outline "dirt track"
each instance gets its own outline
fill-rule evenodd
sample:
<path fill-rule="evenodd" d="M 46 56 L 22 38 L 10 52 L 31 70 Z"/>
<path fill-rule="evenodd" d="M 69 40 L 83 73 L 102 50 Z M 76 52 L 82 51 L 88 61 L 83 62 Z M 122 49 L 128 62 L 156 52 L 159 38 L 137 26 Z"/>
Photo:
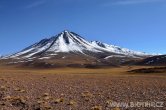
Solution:
<path fill-rule="evenodd" d="M 99 74 L 40 74 L 23 73 L 25 74 L 17 73 L 0 73 L 0 110 L 110 110 L 114 109 L 109 104 L 114 101 L 119 102 L 127 102 L 125 103 L 134 102 L 147 102 L 145 101 L 153 102 L 157 101 L 166 103 L 166 76 L 146 75 L 121 75 Z M 141 110 L 147 110 L 145 109 L 154 110 L 166 110 L 165 104 L 163 108 L 139 108 Z M 137 108 L 128 108 L 128 110 L 134 110 L 139 109 Z M 121 108 L 116 108 L 116 110 L 125 110 L 127 109 Z"/>

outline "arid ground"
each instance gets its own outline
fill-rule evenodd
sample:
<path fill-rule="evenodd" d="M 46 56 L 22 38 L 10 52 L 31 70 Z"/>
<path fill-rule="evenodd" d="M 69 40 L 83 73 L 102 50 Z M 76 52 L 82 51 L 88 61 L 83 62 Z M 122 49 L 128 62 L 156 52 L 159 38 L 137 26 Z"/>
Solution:
<path fill-rule="evenodd" d="M 17 69 L 10 67 L 0 67 L 0 110 L 166 110 L 166 73 L 138 73 L 126 72 L 135 68 L 142 68 L 140 67 L 126 67 L 116 68 L 94 69 L 80 69 L 76 68 L 74 69 L 70 68 L 48 69 Z M 151 106 L 147 107 L 143 107 L 138 105 L 135 107 L 131 107 L 131 106 L 127 108 L 123 107 L 115 107 L 111 104 L 116 102 L 121 103 L 123 102 L 128 104 L 132 102 L 134 103 L 145 102 L 158 104 L 158 106 L 153 107 Z M 163 107 L 159 107 L 163 103 Z"/>

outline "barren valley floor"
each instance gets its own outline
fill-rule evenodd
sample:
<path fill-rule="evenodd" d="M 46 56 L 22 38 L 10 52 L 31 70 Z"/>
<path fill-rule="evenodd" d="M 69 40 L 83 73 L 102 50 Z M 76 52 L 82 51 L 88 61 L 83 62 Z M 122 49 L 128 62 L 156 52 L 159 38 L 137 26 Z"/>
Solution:
<path fill-rule="evenodd" d="M 138 74 L 126 73 L 127 70 L 131 69 L 131 67 L 96 69 L 70 69 L 72 68 L 51 69 L 47 70 L 43 69 L 17 69 L 11 68 L 1 67 L 0 72 L 0 110 L 166 110 L 166 75 L 157 73 L 155 74 Z M 124 108 L 118 107 L 118 108 L 111 106 L 112 102 L 124 102 L 128 103 L 133 102 L 164 102 L 164 106 L 160 108 L 150 107 L 145 108 L 141 107 L 133 108 Z M 133 68 L 139 68 L 138 66 Z"/>

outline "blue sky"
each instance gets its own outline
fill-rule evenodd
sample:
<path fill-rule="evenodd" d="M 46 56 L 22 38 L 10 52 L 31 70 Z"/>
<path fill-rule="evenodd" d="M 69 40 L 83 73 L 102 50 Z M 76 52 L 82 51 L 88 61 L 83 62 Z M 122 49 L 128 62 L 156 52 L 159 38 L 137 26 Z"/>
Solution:
<path fill-rule="evenodd" d="M 166 53 L 166 0 L 0 0 L 0 54 L 7 54 L 15 52 L 21 50 L 26 47 L 44 38 L 48 38 L 59 33 L 64 30 L 74 31 L 90 41 L 93 40 L 97 40 L 108 43 L 135 50 L 138 50 L 150 53 Z"/>

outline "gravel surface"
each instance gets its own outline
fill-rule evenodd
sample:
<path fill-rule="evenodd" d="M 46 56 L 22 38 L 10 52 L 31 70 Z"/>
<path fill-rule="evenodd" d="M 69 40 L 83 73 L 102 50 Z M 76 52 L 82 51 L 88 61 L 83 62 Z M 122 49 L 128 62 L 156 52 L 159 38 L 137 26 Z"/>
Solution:
<path fill-rule="evenodd" d="M 0 73 L 0 110 L 166 110 L 166 105 L 165 107 L 166 99 L 166 76 L 142 75 L 120 75 L 98 74 L 33 74 L 27 73 L 23 74 L 19 73 L 19 74 Z M 132 102 L 134 103 L 145 102 L 164 102 L 163 107 L 158 108 L 154 107 L 131 107 L 127 108 L 123 107 L 113 107 L 111 104 L 117 102 L 123 102 L 128 104 Z"/>

